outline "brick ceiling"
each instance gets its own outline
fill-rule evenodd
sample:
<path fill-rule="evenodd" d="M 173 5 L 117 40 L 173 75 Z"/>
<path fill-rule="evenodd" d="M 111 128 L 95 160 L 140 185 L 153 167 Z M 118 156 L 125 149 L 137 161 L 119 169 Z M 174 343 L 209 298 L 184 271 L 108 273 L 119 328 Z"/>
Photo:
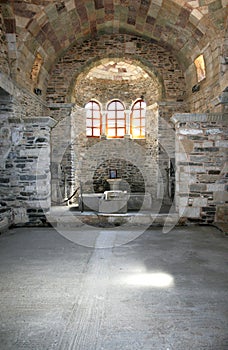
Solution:
<path fill-rule="evenodd" d="M 66 0 L 62 1 L 42 0 L 1 0 L 1 8 L 3 15 L 7 39 L 10 50 L 9 55 L 12 60 L 16 57 L 18 70 L 23 69 L 31 70 L 35 54 L 39 51 L 44 59 L 44 68 L 48 73 L 56 61 L 74 42 L 83 40 L 90 37 L 111 33 L 124 33 L 138 35 L 155 41 L 160 45 L 168 47 L 179 57 L 180 63 L 186 61 L 193 61 L 193 54 L 199 53 L 208 43 L 214 43 L 218 37 L 224 37 L 227 14 L 227 0 L 195 0 L 191 1 L 179 0 Z"/>

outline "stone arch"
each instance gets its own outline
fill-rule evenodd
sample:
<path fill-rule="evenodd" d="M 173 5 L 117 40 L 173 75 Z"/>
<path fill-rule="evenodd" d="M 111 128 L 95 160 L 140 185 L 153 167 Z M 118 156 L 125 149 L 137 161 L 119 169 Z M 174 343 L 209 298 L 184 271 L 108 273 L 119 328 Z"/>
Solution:
<path fill-rule="evenodd" d="M 83 105 L 79 99 L 74 99 L 74 91 L 78 85 L 82 88 L 82 81 L 85 81 L 84 85 L 88 85 L 85 80 L 89 72 L 96 67 L 105 63 L 112 60 L 123 61 L 132 65 L 132 66 L 139 67 L 148 75 L 147 88 L 152 87 L 150 86 L 155 85 L 156 95 L 157 95 L 156 99 L 151 101 L 148 97 L 147 99 L 149 104 L 165 99 L 166 93 L 163 78 L 161 74 L 155 66 L 146 60 L 141 58 L 137 56 L 133 58 L 117 57 L 113 54 L 108 57 L 100 58 L 99 59 L 95 58 L 91 61 L 86 62 L 84 66 L 80 72 L 76 72 L 72 77 L 67 94 L 67 102 L 75 102 L 79 105 Z M 134 93 L 132 92 L 128 105 L 131 106 L 131 101 L 137 99 L 142 95 L 147 96 L 151 95 L 152 90 L 149 95 L 146 90 L 141 88 L 141 92 L 139 91 Z M 116 96 L 116 98 L 120 98 L 124 95 L 120 96 Z M 102 98 L 97 97 L 98 101 Z M 116 81 L 112 83 L 116 85 Z M 105 81 L 101 79 L 103 83 Z M 111 95 L 110 97 L 107 99 L 111 99 Z M 140 87 L 137 89 L 140 90 Z"/>

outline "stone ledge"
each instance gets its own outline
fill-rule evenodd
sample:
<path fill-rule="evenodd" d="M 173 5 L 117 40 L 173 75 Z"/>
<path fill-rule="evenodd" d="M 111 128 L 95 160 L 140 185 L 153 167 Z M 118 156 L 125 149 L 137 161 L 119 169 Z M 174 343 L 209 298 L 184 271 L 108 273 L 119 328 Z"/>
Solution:
<path fill-rule="evenodd" d="M 199 114 L 197 113 L 177 113 L 173 115 L 170 120 L 171 120 L 173 124 L 176 124 L 180 122 L 221 122 L 228 125 L 228 116 L 227 114 L 217 113 Z"/>
<path fill-rule="evenodd" d="M 75 103 L 48 103 L 48 107 L 51 108 L 60 108 L 58 109 L 65 108 L 71 108 L 75 106 Z M 81 107 L 80 108 L 81 110 Z"/>
<path fill-rule="evenodd" d="M 0 73 L 0 87 L 4 90 L 10 95 L 13 95 L 14 93 L 14 85 L 13 83 L 7 75 L 1 72 Z"/>
<path fill-rule="evenodd" d="M 48 116 L 36 116 L 34 117 L 27 117 L 23 119 L 22 119 L 15 117 L 10 117 L 8 120 L 9 123 L 12 124 L 20 124 L 20 125 L 24 123 L 27 124 L 36 124 L 48 126 L 52 128 L 53 127 L 57 124 L 57 121 L 52 118 Z"/>

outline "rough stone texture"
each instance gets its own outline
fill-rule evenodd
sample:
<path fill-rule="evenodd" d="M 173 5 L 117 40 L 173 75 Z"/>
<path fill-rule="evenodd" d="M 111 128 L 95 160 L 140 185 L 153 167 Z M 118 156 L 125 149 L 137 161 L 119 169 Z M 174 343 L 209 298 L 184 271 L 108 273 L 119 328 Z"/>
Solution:
<path fill-rule="evenodd" d="M 101 58 L 113 57 L 125 56 L 128 62 L 132 59 L 139 62 L 137 63 L 153 71 L 151 72 L 159 77 L 163 95 L 162 97 L 166 99 L 175 101 L 184 99 L 185 85 L 183 74 L 175 58 L 170 51 L 143 39 L 136 37 L 125 35 L 104 35 L 104 36 L 88 40 L 82 44 L 78 43 L 73 46 L 59 61 L 53 68 L 47 90 L 47 101 L 54 103 L 63 103 L 72 101 L 72 95 L 77 76 L 85 67 L 90 68 L 100 63 Z M 134 54 L 125 53 L 125 41 L 137 43 Z M 141 87 L 138 93 L 138 97 L 145 93 L 146 97 L 148 95 L 148 105 L 154 102 L 153 96 L 147 93 L 148 86 Z M 82 97 L 80 92 L 79 96 L 75 96 L 76 102 L 83 107 L 90 97 L 86 93 Z M 97 93 L 92 97 L 99 99 L 104 89 L 101 86 L 101 90 L 95 91 Z M 110 86 L 110 91 L 106 91 L 108 101 L 114 95 Z M 132 100 L 134 97 L 136 88 L 134 87 L 132 93 Z M 127 96 L 126 102 L 122 96 L 123 102 L 129 103 L 129 97 Z M 79 87 L 83 88 L 84 85 L 80 86 L 80 80 L 78 81 Z"/>
<path fill-rule="evenodd" d="M 52 131 L 52 161 L 53 167 L 52 174 L 52 195 L 53 203 L 59 203 L 65 198 L 69 197 L 81 184 L 83 187 L 83 192 L 99 192 L 107 189 L 105 181 L 109 175 L 109 170 L 113 168 L 117 169 L 118 177 L 124 178 L 122 186 L 130 191 L 137 192 L 149 192 L 154 199 L 166 197 L 168 201 L 166 176 L 162 179 L 159 172 L 158 165 L 158 131 L 159 109 L 157 105 L 149 107 L 146 114 L 146 138 L 141 140 L 123 139 L 120 140 L 108 139 L 87 138 L 85 133 L 86 129 L 85 124 L 85 110 L 75 106 L 70 117 L 68 117 L 59 122 Z M 168 146 L 173 148 L 168 151 L 173 154 L 174 145 L 173 142 Z M 167 162 L 161 165 L 163 171 L 165 166 L 167 166 Z M 165 132 L 169 133 L 168 127 Z M 159 187 L 158 184 L 158 176 L 159 178 Z"/>
<path fill-rule="evenodd" d="M 5 139 L 10 140 L 8 144 L 8 148 L 3 157 L 0 170 L 0 183 L 1 199 L 4 204 L 13 208 L 14 216 L 14 223 L 17 224 L 27 223 L 42 224 L 46 222 L 44 212 L 50 209 L 50 122 L 50 118 L 34 117 L 36 118 L 28 118 L 24 121 L 14 118 L 10 118 L 4 124 L 4 128 L 6 134 Z"/>
<path fill-rule="evenodd" d="M 149 104 L 161 100 L 164 94 L 164 90 L 161 79 L 148 67 L 144 65 L 138 60 L 136 60 L 131 57 L 116 58 L 116 57 L 102 59 L 99 65 L 96 61 L 91 69 L 83 71 L 77 78 L 72 98 L 78 104 L 84 106 L 87 101 L 95 96 L 105 107 L 108 101 L 114 98 L 123 99 L 126 106 L 128 109 L 132 105 L 132 101 L 136 100 L 140 96 L 144 96 L 144 100 Z"/>
<path fill-rule="evenodd" d="M 145 38 L 166 50 L 170 48 L 176 55 L 184 73 L 187 85 L 187 100 L 191 105 L 190 111 L 220 111 L 225 108 L 218 100 L 221 93 L 226 89 L 228 73 L 227 66 L 227 53 L 228 47 L 227 43 L 226 18 L 226 1 L 201 2 L 155 1 L 147 1 L 142 3 L 135 1 L 130 5 L 130 1 L 91 1 L 78 3 L 71 0 L 53 4 L 48 1 L 12 2 L 3 1 L 1 5 L 1 25 L 4 31 L 2 36 L 3 41 L 7 40 L 8 52 L 12 72 L 17 82 L 32 91 L 34 87 L 30 78 L 31 71 L 38 51 L 44 59 L 40 73 L 39 86 L 45 93 L 53 65 L 60 57 L 76 41 L 80 45 L 84 40 L 86 45 L 94 38 L 109 34 L 116 34 L 120 37 L 124 34 L 137 33 L 138 37 Z M 201 52 L 205 57 L 207 78 L 200 83 L 200 93 L 192 94 L 191 89 L 197 82 L 194 60 Z M 124 53 L 132 55 L 140 49 L 140 38 L 139 42 L 124 41 L 125 49 L 119 52 L 119 56 Z M 4 62 L 6 57 L 5 50 L 7 44 L 3 43 L 3 51 L 0 55 Z M 158 59 L 162 59 L 162 54 Z"/>
<path fill-rule="evenodd" d="M 159 117 L 154 136 L 149 124 L 146 143 L 142 148 L 146 153 L 147 164 L 143 165 L 144 171 L 150 175 L 153 182 L 149 191 L 155 197 L 170 200 L 170 184 L 167 176 L 170 159 L 176 158 L 183 181 L 179 184 L 184 195 L 178 199 L 182 204 L 186 201 L 185 191 L 191 190 L 192 199 L 187 214 L 197 219 L 199 215 L 204 222 L 210 222 L 216 213 L 217 218 L 226 217 L 226 208 L 221 209 L 228 200 L 223 185 L 226 181 L 226 171 L 219 173 L 221 177 L 218 181 L 218 169 L 209 169 L 209 164 L 223 158 L 228 143 L 221 129 L 223 125 L 210 123 L 206 132 L 207 121 L 202 119 L 194 125 L 181 126 L 180 136 L 185 152 L 177 152 L 174 158 L 174 144 L 173 131 L 169 121 L 172 114 L 188 112 L 198 113 L 215 111 L 224 113 L 228 111 L 228 94 L 227 90 L 228 72 L 227 67 L 228 47 L 226 21 L 226 1 L 151 1 L 92 1 L 65 1 L 51 2 L 47 0 L 15 1 L 1 0 L 0 10 L 0 147 L 1 187 L 11 188 L 8 195 L 16 196 L 11 186 L 21 186 L 17 177 L 21 165 L 15 171 L 16 165 L 9 162 L 9 157 L 24 124 L 23 119 L 33 116 L 51 116 L 59 123 L 51 135 L 52 158 L 51 162 L 53 199 L 58 201 L 72 193 L 79 184 L 81 174 L 79 161 L 84 161 L 84 156 L 93 145 L 97 147 L 102 142 L 95 140 L 86 141 L 82 106 L 92 97 L 99 98 L 104 107 L 110 98 L 120 97 L 129 109 L 133 99 L 144 94 L 148 106 L 154 105 Z M 90 69 L 114 57 L 119 60 L 124 59 L 145 69 L 150 79 L 133 84 L 105 84 L 99 87 L 100 79 L 93 86 L 88 83 L 87 74 Z M 194 60 L 199 54 L 203 54 L 206 66 L 206 78 L 198 84 Z M 42 58 L 39 73 L 33 82 L 30 74 L 39 54 Z M 190 176 L 186 174 L 186 154 L 191 155 Z M 75 107 L 80 116 L 78 125 L 73 118 L 75 101 L 79 106 Z M 93 174 L 97 167 L 92 160 L 88 171 Z M 26 169 L 26 176 L 33 176 L 34 169 Z M 34 94 L 34 88 L 41 89 L 41 95 Z M 9 118 L 16 118 L 15 126 L 9 122 Z M 42 124 L 38 125 L 42 140 L 43 134 Z M 26 140 L 16 146 L 23 149 Z M 103 156 L 98 156 L 100 164 L 104 161 Z M 22 204 L 22 212 L 19 216 L 23 217 L 24 204 Z M 34 156 L 38 153 L 35 147 Z"/>
<path fill-rule="evenodd" d="M 177 163 L 176 184 L 176 200 L 180 215 L 193 220 L 195 219 L 203 223 L 211 223 L 217 221 L 222 221 L 227 222 L 228 218 L 227 213 L 227 204 L 228 174 L 227 170 L 228 128 L 226 116 L 205 114 L 198 115 L 188 114 L 177 114 L 172 118 L 175 123 L 176 131 L 176 159 Z"/>
<path fill-rule="evenodd" d="M 4 34 L 5 32 L 4 24 L 2 15 L 0 12 L 0 67 L 1 67 L 0 71 L 6 73 L 4 74 L 9 74 L 9 66 L 8 55 L 8 51 L 6 39 Z"/>

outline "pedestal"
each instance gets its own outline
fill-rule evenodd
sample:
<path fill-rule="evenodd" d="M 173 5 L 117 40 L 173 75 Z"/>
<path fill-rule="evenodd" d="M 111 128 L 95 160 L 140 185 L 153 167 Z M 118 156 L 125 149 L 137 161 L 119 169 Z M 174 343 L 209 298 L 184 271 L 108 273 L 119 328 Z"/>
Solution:
<path fill-rule="evenodd" d="M 122 180 L 123 179 L 107 179 L 108 184 L 109 182 L 110 188 L 111 191 L 120 190 L 120 184 Z"/>

